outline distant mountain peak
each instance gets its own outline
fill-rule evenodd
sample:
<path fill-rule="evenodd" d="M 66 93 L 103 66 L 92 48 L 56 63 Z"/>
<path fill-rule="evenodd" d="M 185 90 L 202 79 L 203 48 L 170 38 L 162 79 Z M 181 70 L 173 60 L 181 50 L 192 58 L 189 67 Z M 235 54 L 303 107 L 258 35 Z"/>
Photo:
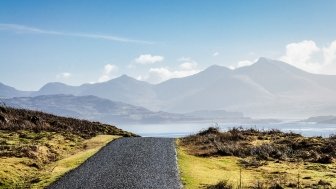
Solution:
<path fill-rule="evenodd" d="M 111 83 L 116 82 L 143 82 L 136 79 L 125 74 L 122 75 L 116 78 L 112 79 L 106 82 L 108 83 L 113 82 Z"/>
<path fill-rule="evenodd" d="M 126 74 L 121 75 L 119 78 L 123 78 L 134 79 Z"/>
<path fill-rule="evenodd" d="M 135 86 L 139 87 L 150 86 L 152 85 L 145 81 L 138 80 L 125 74 L 118 77 L 105 82 L 94 84 L 93 86 L 99 87 L 100 86 L 126 86 L 128 89 L 130 86 L 137 87 Z"/>
<path fill-rule="evenodd" d="M 253 65 L 260 65 L 264 64 L 271 65 L 284 66 L 284 65 L 288 67 L 296 67 L 290 64 L 280 60 L 272 59 L 264 57 L 260 57 Z"/>
<path fill-rule="evenodd" d="M 264 70 L 271 69 L 271 68 L 288 72 L 297 73 L 295 74 L 304 73 L 309 73 L 305 71 L 290 64 L 279 60 L 269 59 L 271 58 L 260 57 L 257 62 L 250 66 L 255 68 Z"/>
<path fill-rule="evenodd" d="M 227 67 L 216 64 L 210 66 L 206 69 L 229 69 Z"/>
<path fill-rule="evenodd" d="M 215 73 L 223 72 L 227 72 L 231 71 L 230 69 L 224 66 L 219 65 L 215 64 L 216 65 L 213 65 L 204 70 L 203 72 L 208 72 L 216 74 Z"/>
<path fill-rule="evenodd" d="M 61 82 L 50 82 L 48 83 L 47 83 L 43 86 L 47 86 L 60 85 L 67 85 Z"/>
<path fill-rule="evenodd" d="M 252 67 L 254 65 L 264 65 L 279 64 L 286 64 L 286 63 L 276 60 L 264 57 L 260 57 L 253 65 L 252 63 Z"/>
<path fill-rule="evenodd" d="M 69 86 L 65 84 L 60 82 L 51 82 L 47 83 L 39 89 L 41 90 L 39 91 L 44 90 L 48 89 L 53 88 L 68 87 Z"/>
<path fill-rule="evenodd" d="M 265 57 L 258 57 L 260 58 L 256 61 L 259 62 L 269 61 L 273 61 L 275 60 Z"/>

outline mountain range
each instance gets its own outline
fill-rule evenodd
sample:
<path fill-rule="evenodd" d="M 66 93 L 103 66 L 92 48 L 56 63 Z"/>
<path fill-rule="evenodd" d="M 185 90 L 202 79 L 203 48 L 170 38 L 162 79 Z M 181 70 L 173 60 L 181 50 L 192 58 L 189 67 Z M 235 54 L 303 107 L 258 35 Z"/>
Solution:
<path fill-rule="evenodd" d="M 321 75 L 309 73 L 292 66 L 284 62 L 264 58 L 260 58 L 257 62 L 252 65 L 239 68 L 233 70 L 222 66 L 214 65 L 197 74 L 186 77 L 171 79 L 158 84 L 151 84 L 144 81 L 140 81 L 125 75 L 120 77 L 103 83 L 85 84 L 78 86 L 71 86 L 61 83 L 49 83 L 44 86 L 38 91 L 31 92 L 19 91 L 4 85 L 0 85 L 0 96 L 8 98 L 27 96 L 35 97 L 33 96 L 63 94 L 81 96 L 85 96 L 92 95 L 113 101 L 124 102 L 136 106 L 140 106 L 153 111 L 161 111 L 177 113 L 184 113 L 202 110 L 224 110 L 232 112 L 243 112 L 246 116 L 268 118 L 272 117 L 277 118 L 299 118 L 308 117 L 313 115 L 336 114 L 336 76 L 332 75 Z"/>
<path fill-rule="evenodd" d="M 45 95 L 33 97 L 17 97 L 6 99 L 2 99 L 2 102 L 7 106 L 41 111 L 63 116 L 96 121 L 101 121 L 101 122 L 118 124 L 123 123 L 153 123 L 170 121 L 191 120 L 191 117 L 163 112 L 154 112 L 144 108 L 127 104 L 122 102 L 116 102 L 94 96 L 77 96 L 60 94 L 58 95 Z"/>
<path fill-rule="evenodd" d="M 145 108 L 124 103 L 101 98 L 94 96 L 79 96 L 59 94 L 60 95 L 44 95 L 33 97 L 18 97 L 2 99 L 2 103 L 6 106 L 42 111 L 62 116 L 77 118 L 116 124 L 138 124 L 180 122 L 189 122 L 209 120 L 231 121 L 248 122 L 255 121 L 248 118 L 244 117 L 242 113 L 236 112 L 228 112 L 223 110 L 209 111 L 199 111 L 182 114 L 170 113 L 159 111 L 157 112 L 151 111 Z"/>
<path fill-rule="evenodd" d="M 327 116 L 316 116 L 308 118 L 309 119 L 301 120 L 304 122 L 310 122 L 314 123 L 327 124 L 336 124 L 336 116 L 332 116 L 331 115 Z"/>

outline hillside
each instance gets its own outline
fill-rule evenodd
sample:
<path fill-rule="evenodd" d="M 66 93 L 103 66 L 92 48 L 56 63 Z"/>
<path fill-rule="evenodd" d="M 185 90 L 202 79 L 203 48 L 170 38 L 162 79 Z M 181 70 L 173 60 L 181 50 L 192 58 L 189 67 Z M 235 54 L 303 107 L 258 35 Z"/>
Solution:
<path fill-rule="evenodd" d="M 336 94 L 336 75 L 324 75 L 312 74 L 299 69 L 284 62 L 264 58 L 260 58 L 257 62 L 252 65 L 239 68 L 232 70 L 222 66 L 214 65 L 196 74 L 187 77 L 171 79 L 158 84 L 150 84 L 144 81 L 140 81 L 125 75 L 102 83 L 86 84 L 78 86 L 72 86 L 61 83 L 48 83 L 39 90 L 31 93 L 23 93 L 29 96 L 49 95 L 62 94 L 69 94 L 79 96 L 93 95 L 102 98 L 118 102 L 124 102 L 131 105 L 140 106 L 155 112 L 161 111 L 175 113 L 181 113 L 192 112 L 202 110 L 224 110 L 232 112 L 242 112 L 246 116 L 257 118 L 303 118 L 311 115 L 332 114 L 336 114 L 336 100 L 334 97 Z M 0 89 L 0 94 L 6 94 L 5 97 L 9 97 L 22 96 L 22 90 L 20 93 L 12 92 L 8 93 L 8 87 L 4 89 Z"/>
<path fill-rule="evenodd" d="M 336 116 L 329 115 L 331 116 L 319 116 L 311 117 L 302 121 L 306 122 L 311 122 L 323 124 L 336 124 Z"/>
<path fill-rule="evenodd" d="M 173 112 L 176 111 L 180 112 L 200 110 L 224 109 L 228 111 L 234 111 L 243 112 L 245 116 L 258 117 L 275 117 L 279 118 L 284 117 L 307 117 L 307 115 L 336 112 L 335 106 L 336 102 L 335 98 L 336 90 L 334 83 L 336 82 L 336 76 L 312 74 L 301 70 L 284 62 L 264 58 L 260 58 L 255 64 L 233 70 L 228 69 L 222 66 L 212 66 L 197 74 L 182 78 L 169 80 L 155 86 L 155 90 L 159 92 L 165 89 L 177 92 L 171 96 L 163 98 L 165 103 L 164 110 Z M 173 86 L 178 90 L 173 90 Z M 158 94 L 158 98 L 162 97 Z"/>
<path fill-rule="evenodd" d="M 38 91 L 32 93 L 32 96 L 48 95 L 63 94 L 70 94 L 78 96 L 86 96 L 93 95 L 101 98 L 108 99 L 113 101 L 117 101 L 126 102 L 133 105 L 142 106 L 145 104 L 155 105 L 156 102 L 155 97 L 156 95 L 152 88 L 152 85 L 146 82 L 137 80 L 128 76 L 124 75 L 114 79 L 108 81 L 100 83 L 89 84 L 85 84 L 78 86 L 71 86 L 61 83 L 49 83 L 44 86 Z"/>
<path fill-rule="evenodd" d="M 66 172 L 78 166 L 102 147 L 109 142 L 120 137 L 133 137 L 138 135 L 119 129 L 115 126 L 71 118 L 62 117 L 37 111 L 33 111 L 24 109 L 19 109 L 0 106 L 0 188 L 42 188 L 54 181 Z"/>
<path fill-rule="evenodd" d="M 25 108 L 35 110 L 40 110 L 58 115 L 78 118 L 99 121 L 106 123 L 115 123 L 119 124 L 132 123 L 157 123 L 189 120 L 194 119 L 193 116 L 176 114 L 164 112 L 155 112 L 139 106 L 135 106 L 121 102 L 112 101 L 94 96 L 84 96 L 62 95 L 42 95 L 44 96 L 28 97 L 19 97 L 8 99 L 2 99 L 2 102 L 9 106 Z"/>
<path fill-rule="evenodd" d="M 170 113 L 161 111 L 155 112 L 139 106 L 135 106 L 121 102 L 117 102 L 93 96 L 54 95 L 42 95 L 44 96 L 28 97 L 18 97 L 7 99 L 2 99 L 2 102 L 8 106 L 25 108 L 33 110 L 39 110 L 58 115 L 69 117 L 73 117 L 109 123 L 125 124 L 134 123 L 141 124 L 168 123 L 172 123 L 190 121 L 203 121 L 216 120 L 226 122 L 234 121 L 243 122 L 250 122 L 254 120 L 246 117 L 240 112 L 230 112 L 223 110 L 217 110 L 209 111 L 205 110 L 190 112 L 183 114 Z"/>
<path fill-rule="evenodd" d="M 0 82 L 0 97 L 3 98 L 19 97 L 22 96 L 29 96 L 31 93 L 30 92 L 20 91 L 12 87 L 6 85 Z"/>
<path fill-rule="evenodd" d="M 0 106 L 0 130 L 14 131 L 25 130 L 35 132 L 45 131 L 50 132 L 63 132 L 78 135 L 84 138 L 90 138 L 97 135 L 101 134 L 105 134 L 125 136 L 135 136 L 134 134 L 127 132 L 117 128 L 117 127 L 97 122 L 93 122 L 71 118 L 62 117 L 49 114 L 43 112 L 12 108 L 8 107 Z"/>

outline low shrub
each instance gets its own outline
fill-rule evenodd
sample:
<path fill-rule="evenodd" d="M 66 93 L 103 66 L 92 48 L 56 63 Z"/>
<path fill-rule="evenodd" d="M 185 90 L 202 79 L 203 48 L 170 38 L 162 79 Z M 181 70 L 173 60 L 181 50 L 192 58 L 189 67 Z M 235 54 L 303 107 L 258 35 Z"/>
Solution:
<path fill-rule="evenodd" d="M 57 116 L 50 114 L 42 112 L 23 109 L 12 108 L 10 107 L 0 106 L 1 113 L 0 116 L 0 130 L 15 131 L 25 130 L 32 131 L 38 133 L 44 131 L 53 132 L 57 132 L 70 133 L 75 134 L 87 139 L 95 136 L 101 134 L 105 134 L 125 136 L 125 137 L 136 136 L 135 134 L 124 131 L 114 126 L 105 124 L 72 118 Z"/>
<path fill-rule="evenodd" d="M 230 181 L 226 180 L 221 180 L 223 181 L 220 181 L 214 185 L 210 185 L 205 187 L 207 189 L 233 189 L 233 185 L 228 182 Z"/>
<path fill-rule="evenodd" d="M 275 160 L 283 160 L 296 162 L 299 161 L 314 162 L 328 164 L 332 163 L 336 157 L 336 140 L 333 138 L 311 137 L 304 137 L 298 134 L 292 133 L 285 133 L 278 130 L 259 130 L 253 129 L 233 128 L 225 132 L 222 132 L 217 128 L 212 127 L 207 130 L 204 130 L 197 134 L 186 137 L 181 139 L 181 145 L 186 147 L 189 153 L 198 156 L 235 156 L 244 158 L 252 156 L 258 161 Z"/>
<path fill-rule="evenodd" d="M 257 168 L 261 166 L 267 165 L 268 164 L 267 161 L 263 161 L 256 159 L 258 158 L 253 157 L 252 158 L 248 158 L 242 159 L 239 160 L 240 165 L 246 168 Z"/>

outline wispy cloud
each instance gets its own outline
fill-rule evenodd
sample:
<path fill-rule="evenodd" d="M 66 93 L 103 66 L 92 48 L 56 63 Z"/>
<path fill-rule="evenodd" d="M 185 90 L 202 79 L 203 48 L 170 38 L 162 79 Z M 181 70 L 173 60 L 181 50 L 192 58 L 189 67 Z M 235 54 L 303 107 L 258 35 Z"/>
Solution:
<path fill-rule="evenodd" d="M 150 44 L 154 44 L 154 42 L 141 40 L 132 39 L 109 35 L 94 34 L 84 33 L 63 32 L 50 30 L 41 29 L 39 28 L 22 25 L 14 24 L 8 24 L 0 23 L 0 30 L 5 30 L 14 32 L 19 33 L 26 33 L 43 34 L 52 35 L 67 36 L 78 37 L 96 39 L 106 40 L 111 41 L 127 43 Z"/>

